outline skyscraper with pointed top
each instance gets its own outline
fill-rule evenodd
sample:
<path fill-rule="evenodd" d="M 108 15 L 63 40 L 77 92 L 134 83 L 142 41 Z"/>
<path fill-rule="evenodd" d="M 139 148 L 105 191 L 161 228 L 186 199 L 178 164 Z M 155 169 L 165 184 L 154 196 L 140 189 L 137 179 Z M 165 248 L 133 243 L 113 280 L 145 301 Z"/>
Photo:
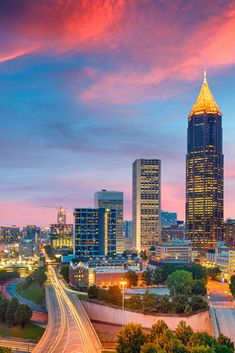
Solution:
<path fill-rule="evenodd" d="M 200 92 L 196 101 L 188 117 L 188 127 L 186 167 L 186 234 L 188 239 L 192 240 L 194 248 L 199 249 L 204 249 L 214 247 L 216 242 L 223 239 L 223 222 L 224 200 L 224 179 L 223 172 L 224 168 L 222 140 L 222 114 L 216 103 L 208 85 L 206 75 L 206 71 L 204 71 L 204 78 Z"/>

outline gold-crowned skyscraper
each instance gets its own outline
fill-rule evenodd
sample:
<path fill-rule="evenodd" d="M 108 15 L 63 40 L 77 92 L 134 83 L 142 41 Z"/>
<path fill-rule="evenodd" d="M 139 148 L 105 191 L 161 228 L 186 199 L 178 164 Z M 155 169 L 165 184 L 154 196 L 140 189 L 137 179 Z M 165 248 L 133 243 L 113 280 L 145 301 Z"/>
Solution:
<path fill-rule="evenodd" d="M 188 239 L 192 240 L 194 249 L 203 249 L 214 247 L 216 242 L 223 239 L 223 222 L 224 200 L 224 168 L 222 138 L 222 113 L 218 107 L 207 83 L 206 72 L 204 72 L 204 78 L 199 95 L 188 117 L 188 136 L 186 164 L 186 234 Z"/>

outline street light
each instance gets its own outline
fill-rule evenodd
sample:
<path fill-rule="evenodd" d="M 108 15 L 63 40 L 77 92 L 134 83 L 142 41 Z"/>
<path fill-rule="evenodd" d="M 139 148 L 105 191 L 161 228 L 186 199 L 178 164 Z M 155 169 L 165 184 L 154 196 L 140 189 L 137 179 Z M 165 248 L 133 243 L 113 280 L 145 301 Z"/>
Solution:
<path fill-rule="evenodd" d="M 122 280 L 121 282 L 120 280 L 120 284 L 122 287 L 122 327 L 124 323 L 124 298 L 125 290 L 125 286 L 127 283 L 126 281 Z"/>

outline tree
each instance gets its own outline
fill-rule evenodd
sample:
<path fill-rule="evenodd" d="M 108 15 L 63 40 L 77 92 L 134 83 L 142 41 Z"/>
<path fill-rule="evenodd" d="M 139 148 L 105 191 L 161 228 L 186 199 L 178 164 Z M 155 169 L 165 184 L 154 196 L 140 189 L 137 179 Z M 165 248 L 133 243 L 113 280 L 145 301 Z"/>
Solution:
<path fill-rule="evenodd" d="M 12 353 L 12 352 L 11 348 L 7 347 L 0 347 L 0 353 Z"/>
<path fill-rule="evenodd" d="M 108 289 L 107 294 L 107 302 L 109 302 L 116 305 L 121 305 L 122 301 L 122 294 L 120 288 L 117 286 L 112 286 Z"/>
<path fill-rule="evenodd" d="M 69 282 L 69 266 L 62 266 L 61 271 L 60 269 L 60 273 L 67 282 Z"/>
<path fill-rule="evenodd" d="M 182 320 L 177 327 L 175 333 L 176 337 L 185 345 L 187 346 L 190 341 L 191 338 L 193 334 L 193 332 L 192 328 L 188 325 L 187 325 L 185 321 Z"/>
<path fill-rule="evenodd" d="M 44 283 L 47 279 L 47 277 L 44 271 L 44 269 L 40 268 L 39 268 L 35 271 L 34 272 L 35 280 L 40 284 L 38 285 L 43 286 Z"/>
<path fill-rule="evenodd" d="M 1 297 L 0 302 L 0 320 L 5 321 L 6 312 L 8 305 L 8 300 L 4 298 Z"/>
<path fill-rule="evenodd" d="M 199 264 L 196 264 L 196 263 L 186 267 L 184 267 L 184 269 L 192 273 L 193 279 L 196 280 L 202 279 L 206 279 L 207 273 L 207 272 L 206 268 Z"/>
<path fill-rule="evenodd" d="M 234 344 L 230 339 L 222 334 L 220 334 L 217 339 L 216 353 L 233 353 L 234 351 Z M 227 352 L 226 350 L 227 348 Z"/>
<path fill-rule="evenodd" d="M 204 295 L 202 296 L 206 295 L 207 292 L 206 287 L 206 283 L 204 279 L 198 279 L 200 280 L 195 280 L 193 281 L 192 290 L 192 294 L 197 295 Z"/>
<path fill-rule="evenodd" d="M 135 294 L 130 297 L 130 298 L 125 301 L 125 307 L 127 307 L 134 310 L 142 310 L 142 304 L 141 295 L 137 294 Z"/>
<path fill-rule="evenodd" d="M 133 287 L 137 286 L 138 282 L 138 276 L 135 271 L 131 270 L 129 270 L 125 276 L 126 279 L 128 283 L 129 287 Z"/>
<path fill-rule="evenodd" d="M 19 305 L 18 299 L 14 298 L 12 298 L 8 303 L 5 315 L 5 319 L 8 325 L 10 326 L 15 324 L 15 319 L 14 315 Z"/>
<path fill-rule="evenodd" d="M 201 346 L 206 347 L 212 347 L 212 348 L 216 346 L 216 339 L 209 335 L 208 333 L 204 332 L 195 332 L 191 337 L 190 343 L 189 343 L 191 347 Z M 196 353 L 198 353 L 197 350 Z M 205 353 L 207 353 L 206 350 Z M 210 351 L 207 352 L 210 353 Z"/>
<path fill-rule="evenodd" d="M 191 353 L 214 353 L 214 351 L 212 347 L 206 346 L 195 346 L 197 347 L 193 347 L 191 350 Z"/>
<path fill-rule="evenodd" d="M 99 289 L 96 285 L 93 285 L 89 287 L 88 290 L 88 298 L 93 299 L 98 299 Z"/>
<path fill-rule="evenodd" d="M 192 290 L 193 280 L 192 275 L 193 274 L 189 272 L 184 270 L 178 270 L 168 276 L 166 283 L 169 289 L 172 296 L 179 294 L 190 294 Z"/>
<path fill-rule="evenodd" d="M 235 297 L 235 275 L 232 275 L 230 279 L 230 290 L 233 296 Z"/>
<path fill-rule="evenodd" d="M 117 353 L 140 353 L 141 349 L 141 347 L 146 341 L 146 337 L 144 333 L 140 324 L 130 323 L 129 323 L 123 327 L 119 332 L 117 338 Z"/>
<path fill-rule="evenodd" d="M 208 303 L 204 300 L 202 300 L 204 299 L 199 297 L 195 295 L 193 296 L 189 299 L 189 303 L 193 312 L 204 309 L 208 309 Z"/>
<path fill-rule="evenodd" d="M 150 340 L 150 341 L 154 341 L 160 337 L 168 328 L 167 324 L 162 320 L 160 320 L 153 324 L 150 330 L 149 336 Z"/>
<path fill-rule="evenodd" d="M 221 273 L 221 271 L 219 267 L 217 266 L 216 266 L 212 268 L 208 268 L 207 271 L 207 276 L 213 280 L 216 280 L 217 278 Z"/>
<path fill-rule="evenodd" d="M 32 310 L 29 306 L 22 304 L 20 304 L 15 312 L 14 317 L 16 325 L 18 325 L 22 327 L 23 328 L 30 322 L 32 315 Z"/>
<path fill-rule="evenodd" d="M 180 294 L 182 295 L 177 295 L 174 297 L 173 298 L 171 303 L 172 305 L 172 312 L 174 313 L 178 313 L 178 314 L 182 313 L 189 312 L 192 310 L 190 305 L 189 304 L 188 300 L 188 296 L 184 294 Z"/>
<path fill-rule="evenodd" d="M 141 349 L 140 353 L 165 353 L 165 351 L 161 350 L 158 349 L 154 343 L 145 343 L 141 348 Z"/>
<path fill-rule="evenodd" d="M 142 301 L 143 313 L 145 314 L 155 312 L 157 308 L 156 303 L 156 296 L 153 294 L 149 294 L 147 291 L 142 297 Z"/>
<path fill-rule="evenodd" d="M 144 271 L 142 275 L 142 279 L 145 284 L 146 285 L 148 286 L 152 284 L 153 282 L 153 272 L 152 270 L 148 268 L 148 269 Z"/>

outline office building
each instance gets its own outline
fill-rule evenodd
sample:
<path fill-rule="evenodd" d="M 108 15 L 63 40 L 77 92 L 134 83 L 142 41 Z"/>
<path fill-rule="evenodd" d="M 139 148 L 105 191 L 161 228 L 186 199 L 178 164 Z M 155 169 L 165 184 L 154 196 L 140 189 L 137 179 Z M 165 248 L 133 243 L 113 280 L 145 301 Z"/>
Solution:
<path fill-rule="evenodd" d="M 34 244 L 38 243 L 38 242 L 40 238 L 40 227 L 39 227 L 35 225 L 28 225 L 24 227 L 23 228 L 22 233 L 24 242 L 25 241 L 30 241 L 34 243 Z"/>
<path fill-rule="evenodd" d="M 177 213 L 173 212 L 163 211 L 162 209 L 161 214 L 161 225 L 162 229 L 169 228 L 172 226 L 176 226 L 177 224 Z"/>
<path fill-rule="evenodd" d="M 223 236 L 224 187 L 223 182 L 224 178 L 223 173 L 222 128 L 222 114 L 215 101 L 209 88 L 206 77 L 206 73 L 204 73 L 204 80 L 198 97 L 188 117 L 188 138 L 186 164 L 186 233 L 187 239 L 191 240 L 194 248 L 204 251 L 206 249 L 215 247 L 216 241 L 222 240 Z"/>
<path fill-rule="evenodd" d="M 5 226 L 1 225 L 0 228 L 0 242 L 9 243 L 13 243 L 19 240 L 20 236 L 20 228 L 14 225 L 10 226 Z"/>
<path fill-rule="evenodd" d="M 93 208 L 76 208 L 74 211 L 74 256 L 97 256 L 112 255 L 116 254 L 117 245 L 116 236 L 117 213 L 117 209 Z"/>
<path fill-rule="evenodd" d="M 65 248 L 73 250 L 73 224 L 68 224 L 58 223 L 56 224 L 51 224 L 50 227 L 50 234 L 51 246 L 56 249 L 61 249 Z"/>
<path fill-rule="evenodd" d="M 123 196 L 123 192 L 114 191 L 110 191 L 103 189 L 103 190 L 96 192 L 94 196 L 94 206 L 95 208 L 116 209 L 117 211 L 116 234 L 116 253 L 119 254 L 123 253 L 123 201 L 124 197 Z"/>
<path fill-rule="evenodd" d="M 154 246 L 160 242 L 161 226 L 161 212 L 160 214 L 161 206 L 161 161 L 157 159 L 138 159 L 133 164 L 133 186 L 132 190 L 133 194 L 132 196 L 133 228 L 133 246 L 138 251 L 147 250 Z"/>
<path fill-rule="evenodd" d="M 231 246 L 235 246 L 235 219 L 227 219 L 224 223 L 224 242 L 229 245 Z"/>
<path fill-rule="evenodd" d="M 160 260 L 181 260 L 185 261 L 192 262 L 192 244 L 190 241 L 180 240 L 173 240 L 172 242 L 159 244 L 156 247 L 156 258 Z"/>

